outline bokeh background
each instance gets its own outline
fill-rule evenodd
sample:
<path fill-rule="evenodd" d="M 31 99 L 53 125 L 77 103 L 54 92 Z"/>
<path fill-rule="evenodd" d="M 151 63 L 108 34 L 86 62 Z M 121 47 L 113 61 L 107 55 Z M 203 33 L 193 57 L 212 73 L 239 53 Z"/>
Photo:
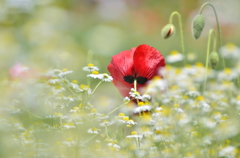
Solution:
<path fill-rule="evenodd" d="M 176 27 L 176 33 L 174 37 L 165 41 L 161 36 L 161 29 L 168 23 L 170 14 L 174 11 L 178 11 L 182 17 L 185 46 L 188 53 L 192 52 L 197 54 L 197 61 L 205 62 L 208 32 L 212 28 L 217 28 L 214 13 L 211 7 L 207 6 L 202 13 L 206 19 L 206 24 L 200 40 L 195 40 L 192 35 L 191 25 L 193 19 L 198 13 L 201 5 L 207 1 L 201 0 L 108 0 L 10 0 L 0 0 L 0 7 L 0 76 L 2 80 L 7 79 L 9 68 L 16 63 L 19 62 L 38 71 L 44 71 L 51 68 L 56 68 L 61 69 L 66 68 L 75 72 L 69 77 L 85 83 L 86 75 L 82 70 L 82 67 L 91 62 L 98 66 L 101 72 L 107 72 L 107 68 L 112 56 L 124 50 L 128 50 L 141 44 L 148 44 L 156 48 L 165 56 L 173 50 L 181 51 L 178 20 L 175 16 L 173 22 Z M 209 0 L 215 7 L 217 11 L 222 31 L 223 43 L 232 42 L 239 46 L 240 16 L 240 12 L 239 8 L 240 4 L 240 0 L 231 0 L 227 2 L 223 0 Z M 108 84 L 111 89 L 116 91 L 111 84 Z M 89 54 L 93 54 L 92 59 L 89 59 Z"/>

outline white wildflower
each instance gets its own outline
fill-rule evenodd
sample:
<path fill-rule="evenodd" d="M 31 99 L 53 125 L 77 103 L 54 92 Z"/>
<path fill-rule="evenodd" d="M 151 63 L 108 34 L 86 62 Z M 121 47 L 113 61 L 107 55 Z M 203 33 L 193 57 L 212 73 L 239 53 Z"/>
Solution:
<path fill-rule="evenodd" d="M 88 64 L 88 66 L 84 67 L 83 66 L 83 71 L 91 72 L 94 71 L 99 71 L 99 68 L 95 66 L 93 65 L 95 64 L 90 64 L 92 63 Z"/>
<path fill-rule="evenodd" d="M 171 54 L 166 57 L 166 61 L 169 63 L 173 63 L 181 61 L 184 59 L 184 56 L 180 53 L 177 51 L 173 51 L 170 53 Z"/>

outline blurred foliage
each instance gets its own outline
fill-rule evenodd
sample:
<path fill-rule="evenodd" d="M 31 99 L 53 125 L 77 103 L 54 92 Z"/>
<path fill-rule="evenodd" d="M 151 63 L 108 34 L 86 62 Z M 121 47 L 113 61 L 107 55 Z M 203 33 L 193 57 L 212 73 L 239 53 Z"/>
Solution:
<path fill-rule="evenodd" d="M 5 76 L 8 69 L 17 61 L 32 67 L 36 67 L 40 69 L 55 68 L 67 68 L 79 71 L 83 65 L 87 63 L 87 57 L 90 50 L 94 53 L 93 60 L 104 72 L 107 65 L 111 59 L 111 56 L 118 53 L 123 50 L 127 50 L 140 44 L 146 43 L 158 49 L 163 55 L 167 55 L 170 51 L 175 50 L 180 51 L 180 43 L 178 31 L 177 19 L 175 19 L 177 33 L 174 38 L 167 40 L 163 40 L 160 35 L 162 27 L 167 24 L 171 12 L 176 11 L 180 12 L 182 16 L 186 46 L 187 52 L 193 52 L 199 54 L 199 60 L 203 61 L 205 54 L 207 33 L 209 25 L 215 26 L 214 16 L 212 11 L 212 23 L 207 25 L 202 38 L 197 41 L 193 39 L 191 32 L 191 22 L 193 17 L 197 14 L 199 7 L 204 1 L 192 1 L 186 0 L 178 1 L 172 0 L 168 1 L 148 0 L 150 1 L 138 0 L 125 0 L 121 1 L 113 0 L 72 0 L 68 1 L 60 0 L 38 0 L 34 1 L 28 0 L 2 0 L 0 3 L 0 53 L 2 61 L 0 66 L 2 72 L 1 77 Z M 233 27 L 231 24 L 225 25 L 224 18 L 220 16 L 220 22 L 224 23 L 223 28 L 223 36 L 231 37 L 233 44 L 237 38 L 236 30 L 228 29 Z M 218 2 L 212 2 L 219 6 Z M 221 14 L 221 9 L 217 11 Z M 80 74 L 77 78 L 81 79 Z"/>
<path fill-rule="evenodd" d="M 166 58 L 173 55 L 179 55 L 182 61 L 178 20 L 174 18 L 173 22 L 176 27 L 176 34 L 172 38 L 165 40 L 161 38 L 161 30 L 165 25 L 169 23 L 169 17 L 173 11 L 178 11 L 182 15 L 183 29 L 186 52 L 196 56 L 196 60 L 188 63 L 193 64 L 191 68 L 200 67 L 202 71 L 194 76 L 197 81 L 203 77 L 204 66 L 197 62 L 205 62 L 208 32 L 211 28 L 216 29 L 216 22 L 213 11 L 209 8 L 205 8 L 203 14 L 206 19 L 206 25 L 199 40 L 194 40 L 191 29 L 192 19 L 199 13 L 199 7 L 206 1 L 202 0 L 197 0 L 193 1 L 189 0 L 161 0 L 67 0 L 0 0 L 0 66 L 1 90 L 0 100 L 2 105 L 1 109 L 9 110 L 8 113 L 18 111 L 13 106 L 16 95 L 21 102 L 21 105 L 27 106 L 36 104 L 47 112 L 52 112 L 47 108 L 42 107 L 46 102 L 41 98 L 37 104 L 35 98 L 38 94 L 36 90 L 36 86 L 24 79 L 28 86 L 15 89 L 11 89 L 9 78 L 9 69 L 18 62 L 28 67 L 33 71 L 41 72 L 45 72 L 50 69 L 62 69 L 66 68 L 75 72 L 68 75 L 69 83 L 74 79 L 80 83 L 87 84 L 86 73 L 82 71 L 82 67 L 91 62 L 100 68 L 100 73 L 107 72 L 107 68 L 112 56 L 124 50 L 128 50 L 139 45 L 144 43 L 152 46 L 159 50 Z M 235 61 L 239 58 L 239 44 L 240 16 L 238 7 L 240 3 L 238 0 L 232 0 L 226 5 L 226 1 L 220 0 L 216 1 L 210 0 L 216 8 L 221 26 L 224 46 L 227 42 L 232 42 L 223 48 L 225 55 L 227 67 L 234 67 L 234 70 L 227 68 L 223 70 L 217 78 L 229 78 L 234 83 L 227 82 L 219 83 L 223 85 L 220 87 L 217 79 L 213 87 L 206 87 L 210 89 L 219 88 L 218 92 L 224 93 L 221 101 L 223 108 L 219 110 L 221 113 L 221 121 L 224 122 L 226 110 L 230 117 L 227 126 L 235 127 L 237 132 L 236 137 L 228 136 L 235 143 L 239 139 L 238 116 L 231 106 L 223 106 L 225 102 L 229 103 L 233 101 L 226 93 L 230 95 L 229 84 L 234 92 L 232 98 L 236 104 L 239 113 L 239 62 Z M 108 83 L 102 83 L 92 98 L 88 98 L 92 103 L 98 107 L 100 112 L 110 111 L 109 108 L 114 108 L 122 99 L 112 84 Z M 4 119 L 21 130 L 23 124 L 27 128 L 31 121 L 37 121 L 29 119 L 30 115 L 26 112 L 18 114 L 8 115 L 5 111 L 1 111 L 2 124 L 6 125 Z M 168 79 L 179 85 L 184 81 L 184 86 L 188 86 L 190 82 L 188 76 L 186 81 L 180 77 L 174 77 L 180 74 L 184 75 L 179 68 L 183 66 L 181 61 L 174 63 L 167 62 L 169 71 L 173 74 Z M 5 135 L 13 134 L 4 129 L 0 129 L 0 140 L 6 144 L 11 144 Z M 11 154 L 11 150 L 15 148 L 10 146 L 4 147 L 0 144 L 0 157 L 5 157 L 4 153 Z M 228 128 L 220 126 L 215 130 L 220 132 L 219 137 L 222 131 L 227 135 L 235 130 L 228 132 Z M 211 101 L 214 105 L 213 109 L 218 108 L 211 95 L 207 95 L 207 102 Z M 43 82 L 48 88 L 55 84 L 48 84 L 49 78 L 43 78 L 47 81 Z M 190 120 L 195 117 L 191 110 L 187 111 Z M 160 96 L 159 100 L 172 99 L 171 96 Z M 46 136 L 53 137 L 40 132 L 40 136 L 47 140 Z M 175 94 L 176 90 L 173 85 L 170 90 Z M 190 97 L 190 106 L 193 101 L 199 103 Z M 31 133 L 25 133 L 27 139 Z M 24 121 L 18 124 L 18 119 Z M 205 132 L 200 128 L 200 134 Z M 236 146 L 239 152 L 239 142 Z M 117 129 L 113 128 L 113 135 Z M 215 149 L 216 142 L 211 149 Z M 184 150 L 191 150 L 191 148 L 184 148 Z M 170 150 L 162 152 L 172 153 Z M 43 111 L 37 110 L 33 112 L 41 112 Z M 169 115 L 174 119 L 175 115 Z M 187 99 L 182 96 L 183 101 Z M 10 131 L 15 129 L 9 127 Z M 170 128 L 166 131 L 172 132 Z M 191 73 L 196 71 L 191 69 Z M 28 95 L 22 95 L 27 92 Z M 56 142 L 50 139 L 50 142 Z M 95 81 L 92 85 L 96 85 Z M 234 85 L 238 85 L 237 89 Z M 174 134 L 178 134 L 177 130 Z M 196 142 L 192 138 L 191 141 Z M 230 115 L 233 113 L 237 115 Z M 75 132 L 76 136 L 79 134 Z M 231 120 L 233 120 L 233 126 Z"/>

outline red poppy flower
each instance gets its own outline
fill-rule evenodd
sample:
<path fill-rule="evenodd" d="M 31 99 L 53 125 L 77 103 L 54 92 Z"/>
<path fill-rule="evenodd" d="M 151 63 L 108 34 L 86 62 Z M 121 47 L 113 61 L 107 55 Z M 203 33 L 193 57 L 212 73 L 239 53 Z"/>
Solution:
<path fill-rule="evenodd" d="M 134 87 L 134 80 L 138 81 L 137 82 L 137 89 L 139 92 L 139 89 L 147 85 L 147 81 L 151 80 L 154 76 L 159 75 L 159 68 L 164 67 L 165 63 L 164 58 L 159 51 L 152 47 L 146 44 L 142 44 L 144 45 L 140 45 L 136 48 L 132 48 L 131 50 L 127 50 L 123 51 L 116 55 L 112 57 L 112 59 L 109 65 L 108 66 L 108 70 L 113 78 L 113 82 L 120 92 L 124 97 L 129 95 L 130 90 Z"/>

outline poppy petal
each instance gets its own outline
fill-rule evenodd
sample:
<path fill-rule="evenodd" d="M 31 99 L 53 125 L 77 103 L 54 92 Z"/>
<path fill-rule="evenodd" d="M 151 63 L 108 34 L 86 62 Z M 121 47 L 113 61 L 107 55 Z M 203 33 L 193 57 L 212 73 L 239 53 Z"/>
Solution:
<path fill-rule="evenodd" d="M 133 88 L 133 84 L 131 84 L 125 81 L 124 78 L 126 76 L 133 76 L 133 55 L 136 48 L 132 48 L 131 50 L 127 50 L 123 51 L 118 54 L 113 56 L 111 61 L 107 68 L 113 78 L 113 82 L 123 96 L 128 96 L 129 94 L 130 89 Z"/>
<path fill-rule="evenodd" d="M 129 96 L 129 93 L 132 87 L 133 89 L 134 85 L 126 82 L 124 81 L 113 80 L 113 83 L 118 90 L 120 92 L 123 97 Z"/>
<path fill-rule="evenodd" d="M 148 80 L 152 79 L 152 77 L 158 74 L 158 71 L 160 67 L 164 67 L 165 65 L 164 57 L 162 55 L 158 50 L 146 44 L 142 44 L 144 45 L 139 45 L 136 49 L 133 56 L 134 71 L 135 71 L 137 79 L 138 77 L 147 78 Z"/>

